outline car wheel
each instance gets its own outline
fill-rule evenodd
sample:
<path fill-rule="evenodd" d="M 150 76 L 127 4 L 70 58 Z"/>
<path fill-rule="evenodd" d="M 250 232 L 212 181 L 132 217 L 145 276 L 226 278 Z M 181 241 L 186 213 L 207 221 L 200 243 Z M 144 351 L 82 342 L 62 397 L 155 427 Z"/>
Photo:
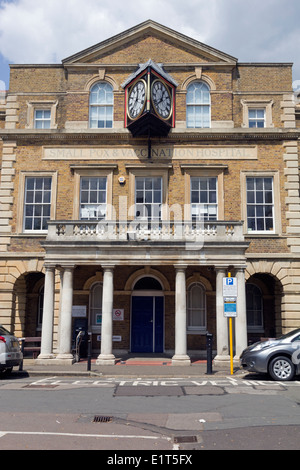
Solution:
<path fill-rule="evenodd" d="M 280 381 L 288 381 L 292 379 L 294 377 L 295 373 L 295 369 L 294 365 L 288 357 L 282 356 L 274 358 L 270 363 L 269 368 L 269 373 L 271 377 L 275 380 Z"/>

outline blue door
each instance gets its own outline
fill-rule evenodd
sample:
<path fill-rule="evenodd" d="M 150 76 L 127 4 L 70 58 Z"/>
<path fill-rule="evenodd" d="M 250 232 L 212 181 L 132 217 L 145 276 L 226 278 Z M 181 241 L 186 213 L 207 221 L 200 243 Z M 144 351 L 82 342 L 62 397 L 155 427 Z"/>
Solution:
<path fill-rule="evenodd" d="M 163 297 L 147 296 L 133 296 L 132 301 L 131 337 L 131 351 L 141 353 L 156 353 L 163 352 L 163 334 L 164 330 L 163 313 Z"/>

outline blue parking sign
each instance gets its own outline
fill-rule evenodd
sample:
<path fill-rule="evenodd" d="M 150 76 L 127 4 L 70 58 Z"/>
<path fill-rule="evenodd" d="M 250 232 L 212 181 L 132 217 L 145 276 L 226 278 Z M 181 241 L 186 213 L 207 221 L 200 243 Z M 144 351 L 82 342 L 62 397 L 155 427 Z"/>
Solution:
<path fill-rule="evenodd" d="M 237 278 L 235 277 L 226 277 L 224 278 L 223 279 L 223 296 L 226 297 L 237 297 Z"/>

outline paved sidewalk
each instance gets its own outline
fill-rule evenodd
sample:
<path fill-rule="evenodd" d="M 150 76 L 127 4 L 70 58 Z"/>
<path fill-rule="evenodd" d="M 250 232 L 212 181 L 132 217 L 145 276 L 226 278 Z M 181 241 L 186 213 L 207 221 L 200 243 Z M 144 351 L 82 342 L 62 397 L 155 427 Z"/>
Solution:
<path fill-rule="evenodd" d="M 213 364 L 212 369 L 212 374 L 207 374 L 207 364 L 206 360 L 194 360 L 190 366 L 172 366 L 170 358 L 133 358 L 125 360 L 121 360 L 112 366 L 104 366 L 96 364 L 96 359 L 92 359 L 89 371 L 87 359 L 71 365 L 62 365 L 56 364 L 54 359 L 53 364 L 47 365 L 38 364 L 37 360 L 29 359 L 24 359 L 22 372 L 15 368 L 13 373 L 26 374 L 30 376 L 41 375 L 68 375 L 91 376 L 115 377 L 119 376 L 134 377 L 190 377 L 211 376 L 226 377 L 231 375 L 230 364 L 218 367 Z M 233 372 L 233 376 L 242 376 L 246 373 L 239 367 L 234 367 Z"/>

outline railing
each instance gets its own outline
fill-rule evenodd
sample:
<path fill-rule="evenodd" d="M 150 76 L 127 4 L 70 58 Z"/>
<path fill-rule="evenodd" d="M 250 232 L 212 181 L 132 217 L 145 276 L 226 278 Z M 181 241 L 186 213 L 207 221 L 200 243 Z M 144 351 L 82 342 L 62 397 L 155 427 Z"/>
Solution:
<path fill-rule="evenodd" d="M 139 220 L 127 221 L 112 221 L 108 220 L 94 221 L 48 221 L 48 230 L 47 241 L 70 241 L 74 242 L 93 241 L 101 241 L 106 242 L 119 240 L 120 241 L 182 241 L 187 242 L 200 241 L 207 242 L 212 241 L 235 242 L 244 240 L 243 233 L 243 223 L 240 221 L 221 221 L 189 222 L 183 221 L 179 222 L 175 221 L 144 222 Z"/>

